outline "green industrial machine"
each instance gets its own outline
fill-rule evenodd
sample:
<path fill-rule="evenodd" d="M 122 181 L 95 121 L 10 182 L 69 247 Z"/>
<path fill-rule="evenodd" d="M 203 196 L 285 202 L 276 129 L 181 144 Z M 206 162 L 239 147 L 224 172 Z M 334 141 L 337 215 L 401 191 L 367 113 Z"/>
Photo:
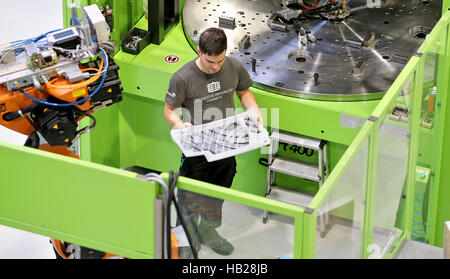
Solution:
<path fill-rule="evenodd" d="M 450 1 L 444 0 L 442 4 L 442 17 L 422 41 L 420 48 L 402 65 L 401 72 L 393 77 L 385 91 L 369 98 L 342 100 L 299 98 L 285 92 L 275 92 L 269 87 L 255 85 L 252 90 L 263 113 L 268 131 L 274 129 L 322 140 L 327 142 L 326 181 L 319 187 L 318 183 L 281 174 L 277 178 L 277 183 L 288 186 L 289 190 L 309 193 L 313 197 L 306 207 L 266 198 L 266 185 L 268 161 L 267 150 L 256 150 L 237 156 L 237 172 L 232 188 L 228 189 L 181 177 L 175 187 L 226 201 L 224 215 L 241 216 L 223 224 L 222 232 L 235 242 L 236 257 L 263 258 L 283 256 L 293 258 L 394 258 L 405 241 L 413 240 L 442 248 L 444 222 L 450 219 L 448 175 L 445 171 L 449 166 L 447 141 L 449 137 L 448 107 L 450 40 Z M 158 173 L 169 185 L 169 172 L 179 168 L 181 152 L 170 136 L 170 128 L 163 115 L 164 99 L 172 73 L 196 57 L 195 41 L 183 17 L 184 1 L 149 0 L 148 5 L 141 0 L 81 0 L 74 3 L 83 6 L 94 4 L 104 8 L 111 30 L 111 39 L 117 43 L 114 59 L 119 66 L 119 74 L 123 87 L 123 100 L 119 103 L 95 112 L 97 127 L 80 138 L 80 160 L 29 148 L 0 143 L 1 164 L 3 182 L 0 188 L 0 223 L 6 225 L 129 258 L 164 258 L 164 190 L 161 183 L 144 175 L 151 172 Z M 300 146 L 284 143 L 278 151 L 282 156 L 311 163 L 318 161 L 318 153 L 301 152 Z M 124 41 L 136 28 L 147 32 L 147 41 L 135 54 L 128 50 Z M 70 0 L 63 0 L 65 27 L 70 23 Z M 270 238 L 273 244 L 261 248 L 263 237 Z M 273 214 L 267 223 L 262 222 L 265 210 Z M 203 250 L 199 257 L 218 257 Z M 242 221 L 249 227 L 248 232 L 242 232 Z M 90 125 L 89 119 L 83 119 L 81 126 Z"/>

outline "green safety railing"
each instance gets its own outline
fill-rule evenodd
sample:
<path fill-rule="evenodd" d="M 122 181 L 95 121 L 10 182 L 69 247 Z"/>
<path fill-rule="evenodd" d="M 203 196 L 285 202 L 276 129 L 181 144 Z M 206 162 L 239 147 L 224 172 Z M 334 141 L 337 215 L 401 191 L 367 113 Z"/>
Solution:
<path fill-rule="evenodd" d="M 156 199 L 160 186 L 156 183 L 137 179 L 135 173 L 27 147 L 6 143 L 0 141 L 0 166 L 2 177 L 0 185 L 0 224 L 92 248 L 131 258 L 153 258 L 159 255 L 159 244 L 155 237 L 158 233 L 158 222 L 155 218 L 156 214 Z"/>

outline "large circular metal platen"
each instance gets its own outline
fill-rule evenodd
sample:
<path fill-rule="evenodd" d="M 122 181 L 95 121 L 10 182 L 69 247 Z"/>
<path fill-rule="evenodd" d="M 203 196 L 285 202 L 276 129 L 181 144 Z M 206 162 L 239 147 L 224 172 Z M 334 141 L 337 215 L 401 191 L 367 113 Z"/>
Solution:
<path fill-rule="evenodd" d="M 267 0 L 186 0 L 183 9 L 183 19 L 185 31 L 195 45 L 201 32 L 210 27 L 220 27 L 224 29 L 228 38 L 227 55 L 238 59 L 245 67 L 254 81 L 254 86 L 272 92 L 293 97 L 320 100 L 346 101 L 378 99 L 382 97 L 409 60 L 415 53 L 440 16 L 440 0 L 347 0 L 347 9 L 338 8 L 329 4 L 329 9 L 335 9 L 328 13 L 319 13 L 307 15 L 298 4 L 286 6 L 282 3 L 297 1 Z M 318 8 L 326 4 L 328 0 L 321 0 Z M 338 3 L 343 1 L 334 0 Z"/>

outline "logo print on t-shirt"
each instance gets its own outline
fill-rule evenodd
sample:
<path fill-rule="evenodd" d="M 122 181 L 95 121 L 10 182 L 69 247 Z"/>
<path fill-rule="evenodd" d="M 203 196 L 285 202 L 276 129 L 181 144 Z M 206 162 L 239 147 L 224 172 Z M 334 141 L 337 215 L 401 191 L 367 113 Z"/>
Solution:
<path fill-rule="evenodd" d="M 221 89 L 221 85 L 220 82 L 213 82 L 207 85 L 208 91 L 208 93 L 211 93 L 217 91 Z"/>

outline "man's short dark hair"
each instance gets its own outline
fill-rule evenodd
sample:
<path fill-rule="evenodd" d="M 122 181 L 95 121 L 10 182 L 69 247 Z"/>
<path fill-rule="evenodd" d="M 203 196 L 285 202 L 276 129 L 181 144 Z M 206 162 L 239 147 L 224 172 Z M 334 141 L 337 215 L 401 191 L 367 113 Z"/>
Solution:
<path fill-rule="evenodd" d="M 227 49 L 227 38 L 225 32 L 219 28 L 212 27 L 207 29 L 201 34 L 199 42 L 199 48 L 201 52 L 210 55 L 218 55 L 222 53 Z"/>

